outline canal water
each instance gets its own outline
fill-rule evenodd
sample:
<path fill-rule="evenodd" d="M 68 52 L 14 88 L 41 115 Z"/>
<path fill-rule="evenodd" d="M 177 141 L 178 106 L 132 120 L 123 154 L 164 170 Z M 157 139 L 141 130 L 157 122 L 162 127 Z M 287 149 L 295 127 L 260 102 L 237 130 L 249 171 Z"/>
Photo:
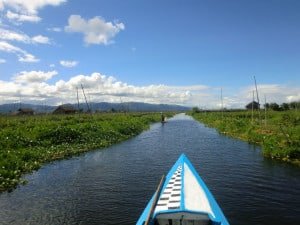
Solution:
<path fill-rule="evenodd" d="M 165 175 L 183 151 L 189 158 L 213 194 L 229 221 L 233 225 L 300 225 L 300 169 L 294 166 L 271 161 L 263 158 L 259 148 L 241 141 L 218 134 L 214 129 L 208 128 L 187 116 L 180 114 L 171 119 L 165 124 L 158 123 L 151 126 L 151 129 L 134 138 L 106 149 L 90 152 L 84 155 L 67 160 L 58 161 L 47 165 L 26 177 L 29 183 L 16 189 L 12 193 L 0 193 L 0 224 L 49 224 L 53 225 L 70 224 L 129 225 L 134 224 L 154 192 L 163 173 Z"/>

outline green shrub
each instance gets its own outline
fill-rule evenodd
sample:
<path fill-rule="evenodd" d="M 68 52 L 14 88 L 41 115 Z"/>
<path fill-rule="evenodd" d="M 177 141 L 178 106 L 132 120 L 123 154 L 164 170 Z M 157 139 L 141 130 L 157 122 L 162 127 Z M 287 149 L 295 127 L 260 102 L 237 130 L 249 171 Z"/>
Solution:
<path fill-rule="evenodd" d="M 38 169 L 44 163 L 55 160 L 80 154 L 89 150 L 106 147 L 110 145 L 121 141 L 138 134 L 148 127 L 151 122 L 160 121 L 160 113 L 131 113 L 123 114 L 103 113 L 90 115 L 86 114 L 74 115 L 50 115 L 22 117 L 4 116 L 0 116 L 0 191 L 10 190 L 23 182 L 21 179 L 22 174 Z M 174 115 L 171 113 L 166 116 Z"/>
<path fill-rule="evenodd" d="M 300 112 L 291 110 L 282 112 L 271 111 L 267 112 L 267 121 L 264 120 L 264 112 L 259 113 L 255 111 L 252 119 L 252 114 L 247 111 L 237 112 L 223 112 L 223 116 L 220 112 L 190 113 L 193 117 L 209 126 L 217 128 L 221 132 L 253 143 L 260 144 L 262 147 L 264 156 L 278 159 L 299 164 L 300 160 Z"/>

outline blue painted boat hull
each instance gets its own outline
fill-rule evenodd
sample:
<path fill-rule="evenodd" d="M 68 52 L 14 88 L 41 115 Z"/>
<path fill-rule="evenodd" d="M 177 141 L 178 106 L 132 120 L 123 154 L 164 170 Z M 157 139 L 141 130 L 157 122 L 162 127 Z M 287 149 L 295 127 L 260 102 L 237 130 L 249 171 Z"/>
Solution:
<path fill-rule="evenodd" d="M 187 157 L 183 154 L 182 154 L 168 173 L 162 186 L 160 193 L 155 193 L 147 205 L 136 224 L 139 225 L 144 225 L 146 220 L 150 217 L 149 224 L 168 225 L 177 225 L 175 224 L 186 225 L 193 224 L 197 225 L 208 224 L 229 225 L 229 224 L 221 209 L 211 193 Z"/>

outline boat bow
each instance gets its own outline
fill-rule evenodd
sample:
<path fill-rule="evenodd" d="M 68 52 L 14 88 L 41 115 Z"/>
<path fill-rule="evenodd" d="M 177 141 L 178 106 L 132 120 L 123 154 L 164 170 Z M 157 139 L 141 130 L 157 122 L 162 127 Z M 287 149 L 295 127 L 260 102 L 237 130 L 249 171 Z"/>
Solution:
<path fill-rule="evenodd" d="M 215 224 L 227 225 L 229 224 L 215 200 L 203 181 L 187 157 L 183 153 L 173 166 L 167 175 L 159 197 L 156 203 L 153 203 L 154 197 L 152 198 L 138 222 L 137 225 L 142 225 L 145 220 L 142 216 L 147 214 L 149 206 L 155 204 L 155 208 L 152 216 L 153 224 L 155 220 L 160 224 L 170 224 L 170 220 L 176 221 L 180 221 L 184 224 L 190 224 L 186 221 L 198 221 L 194 224 L 204 224 L 209 221 Z"/>

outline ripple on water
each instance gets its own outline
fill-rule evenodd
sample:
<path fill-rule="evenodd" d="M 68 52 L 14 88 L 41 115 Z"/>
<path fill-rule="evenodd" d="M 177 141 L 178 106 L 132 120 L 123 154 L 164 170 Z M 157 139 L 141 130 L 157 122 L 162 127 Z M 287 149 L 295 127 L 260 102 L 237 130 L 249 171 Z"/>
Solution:
<path fill-rule="evenodd" d="M 171 119 L 164 125 L 159 123 L 152 125 L 151 129 L 132 139 L 104 150 L 94 151 L 81 156 L 52 163 L 27 176 L 29 183 L 10 193 L 4 193 L 0 195 L 0 224 L 97 224 L 109 225 L 114 224 L 134 224 L 154 192 L 162 174 L 167 172 L 182 152 L 186 153 L 217 200 L 231 224 L 293 225 L 300 224 L 300 172 L 299 168 L 266 160 L 261 157 L 260 149 L 252 145 L 218 134 L 214 129 L 208 128 L 189 117 L 181 114 Z"/>

